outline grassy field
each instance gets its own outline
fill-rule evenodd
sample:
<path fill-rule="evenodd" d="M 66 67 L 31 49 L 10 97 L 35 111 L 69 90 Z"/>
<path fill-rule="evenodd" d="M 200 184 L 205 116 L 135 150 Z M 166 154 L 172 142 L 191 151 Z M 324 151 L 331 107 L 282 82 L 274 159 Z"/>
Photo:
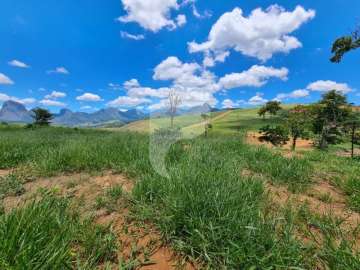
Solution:
<path fill-rule="evenodd" d="M 170 127 L 170 117 L 150 117 L 150 119 L 142 120 L 133 122 L 118 129 L 110 129 L 116 131 L 127 131 L 145 133 L 151 133 L 155 130 L 161 128 L 166 128 Z M 184 129 L 194 126 L 196 127 L 198 126 L 202 127 L 203 120 L 201 115 L 195 114 L 189 114 L 187 115 L 178 116 L 174 118 L 174 126 L 179 128 Z M 221 111 L 219 112 L 215 112 L 209 113 L 210 117 L 217 118 L 227 111 Z"/>
<path fill-rule="evenodd" d="M 254 108 L 252 109 L 244 109 L 228 110 L 210 113 L 210 121 L 213 126 L 213 132 L 218 133 L 233 134 L 242 131 L 256 131 L 266 123 L 271 123 L 275 124 L 280 120 L 275 116 L 269 117 L 268 115 L 266 121 L 258 117 L 258 108 Z M 160 117 L 137 121 L 124 126 L 118 129 L 110 129 L 114 131 L 133 131 L 143 133 L 150 133 L 159 128 L 163 128 L 170 127 L 170 119 L 167 117 Z M 183 133 L 188 134 L 192 132 L 195 134 L 201 134 L 204 130 L 204 125 L 203 120 L 200 115 L 186 115 L 175 117 L 174 125 L 182 129 Z M 288 105 L 283 108 L 288 109 L 293 107 L 293 105 Z"/>
<path fill-rule="evenodd" d="M 47 269 L 40 265 L 52 265 L 51 269 L 90 269 L 107 267 L 111 269 L 158 269 L 147 260 L 150 251 L 135 252 L 136 248 L 132 248 L 128 256 L 118 231 L 94 218 L 84 217 L 82 208 L 91 202 L 90 211 L 92 217 L 103 209 L 107 218 L 114 215 L 127 216 L 142 226 L 151 226 L 159 234 L 162 244 L 174 251 L 186 261 L 191 261 L 194 269 L 360 269 L 358 225 L 360 214 L 360 173 L 358 161 L 336 155 L 332 152 L 322 152 L 315 150 L 288 156 L 276 149 L 246 144 L 243 131 L 256 130 L 268 121 L 277 122 L 276 117 L 265 121 L 256 117 L 256 110 L 235 110 L 216 115 L 212 121 L 213 127 L 208 138 L 201 136 L 191 140 L 181 140 L 171 147 L 166 160 L 169 178 L 161 177 L 153 170 L 149 157 L 149 136 L 141 133 L 59 128 L 26 129 L 19 127 L 4 126 L 0 128 L 0 169 L 15 170 L 0 177 L 0 197 L 4 205 L 0 215 L 0 240 L 7 245 L 0 245 L 0 269 L 20 269 L 24 265 L 31 265 L 33 269 Z M 70 192 L 77 182 L 69 180 L 61 191 L 55 188 L 49 190 L 41 186 L 40 199 L 29 198 L 29 202 L 20 207 L 7 207 L 7 201 L 24 197 L 37 182 L 48 181 L 62 175 L 70 178 L 83 173 L 89 174 L 79 185 L 84 187 L 104 182 L 96 175 L 106 171 L 131 178 L 131 185 L 107 186 L 95 196 L 91 192 L 75 193 Z M 192 130 L 204 128 L 198 121 L 187 117 L 181 118 L 181 127 Z M 167 119 L 159 119 L 159 125 L 165 125 Z M 16 250 L 22 251 L 16 256 Z M 131 234 L 126 227 L 126 234 Z"/>
<path fill-rule="evenodd" d="M 137 121 L 124 126 L 120 128 L 120 130 L 125 131 L 133 131 L 146 133 L 153 132 L 155 129 L 169 127 L 170 125 L 170 119 L 167 117 L 155 117 L 157 118 L 152 118 L 144 120 Z M 174 125 L 181 128 L 201 122 L 202 120 L 200 115 L 182 115 L 184 116 L 179 116 L 175 117 L 174 121 Z"/>

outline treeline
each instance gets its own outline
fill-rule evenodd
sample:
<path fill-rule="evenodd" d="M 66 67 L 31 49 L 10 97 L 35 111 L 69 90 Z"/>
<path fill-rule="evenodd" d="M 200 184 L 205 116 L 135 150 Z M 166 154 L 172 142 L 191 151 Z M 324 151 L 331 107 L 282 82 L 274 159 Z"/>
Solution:
<path fill-rule="evenodd" d="M 330 145 L 338 144 L 343 142 L 348 138 L 351 143 L 351 154 L 354 158 L 354 145 L 360 145 L 360 113 L 353 110 L 353 106 L 347 100 L 346 96 L 334 90 L 323 95 L 321 100 L 315 104 L 305 105 L 298 105 L 289 110 L 282 110 L 280 102 L 275 101 L 271 101 L 265 104 L 258 112 L 259 116 L 265 118 L 266 114 L 274 115 L 278 115 L 282 122 L 278 125 L 266 125 L 260 129 L 261 135 L 260 139 L 272 143 L 273 145 L 280 146 L 287 144 L 292 139 L 292 149 L 295 150 L 298 139 L 313 139 L 315 145 L 320 149 L 326 149 Z"/>

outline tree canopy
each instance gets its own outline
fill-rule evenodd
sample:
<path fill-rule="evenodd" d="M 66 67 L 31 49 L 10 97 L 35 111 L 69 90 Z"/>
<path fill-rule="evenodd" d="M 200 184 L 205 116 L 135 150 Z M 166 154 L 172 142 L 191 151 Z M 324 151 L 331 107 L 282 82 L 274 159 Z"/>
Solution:
<path fill-rule="evenodd" d="M 48 110 L 41 108 L 36 108 L 32 110 L 33 114 L 32 116 L 34 120 L 34 125 L 42 126 L 46 126 L 50 125 L 52 118 L 53 120 L 53 116 Z"/>
<path fill-rule="evenodd" d="M 286 144 L 289 140 L 289 133 L 288 129 L 284 126 L 283 125 L 273 126 L 268 125 L 263 127 L 260 130 L 261 135 L 258 140 L 262 141 L 269 142 L 275 146 L 282 146 Z"/>
<path fill-rule="evenodd" d="M 342 130 L 343 125 L 348 118 L 351 112 L 350 104 L 347 102 L 347 98 L 343 95 L 335 90 L 329 92 L 324 94 L 322 98 L 319 102 L 315 104 L 310 106 L 310 110 L 312 119 L 312 129 L 314 133 L 319 136 L 318 139 L 319 139 L 318 144 L 321 149 L 325 148 L 330 144 L 336 144 L 341 140 Z"/>
<path fill-rule="evenodd" d="M 259 109 L 258 114 L 258 115 L 263 117 L 264 118 L 265 118 L 266 113 L 268 113 L 272 115 L 276 115 L 282 108 L 281 107 L 281 103 L 278 101 L 269 101 L 263 106 Z"/>
<path fill-rule="evenodd" d="M 289 111 L 286 116 L 286 121 L 285 126 L 287 127 L 292 138 L 292 150 L 295 150 L 297 141 L 300 138 L 304 139 L 308 139 L 309 135 L 308 128 L 310 123 L 309 118 L 309 111 L 307 107 L 302 105 L 299 105 Z"/>
<path fill-rule="evenodd" d="M 342 61 L 344 55 L 349 52 L 356 49 L 360 48 L 360 26 L 357 30 L 350 35 L 338 38 L 333 44 L 332 48 L 332 52 L 334 55 L 330 58 L 331 62 L 336 63 L 338 63 Z"/>
<path fill-rule="evenodd" d="M 359 132 L 360 126 L 360 113 L 356 112 L 352 112 L 348 118 L 344 125 L 345 126 L 345 130 L 348 135 L 350 135 L 351 149 L 351 157 L 354 158 L 354 151 L 355 145 L 360 145 L 360 130 Z"/>

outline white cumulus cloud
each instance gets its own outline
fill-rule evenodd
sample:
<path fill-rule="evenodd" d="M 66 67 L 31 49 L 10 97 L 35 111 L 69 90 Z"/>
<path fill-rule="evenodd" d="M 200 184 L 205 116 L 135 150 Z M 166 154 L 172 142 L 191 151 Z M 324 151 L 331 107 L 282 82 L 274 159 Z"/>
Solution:
<path fill-rule="evenodd" d="M 153 80 L 168 81 L 169 85 L 165 87 L 157 88 L 146 87 L 141 85 L 138 80 L 134 78 L 123 83 L 123 87 L 127 92 L 127 96 L 120 97 L 116 100 L 112 101 L 110 105 L 124 106 L 131 103 L 133 106 L 144 103 L 150 110 L 165 109 L 168 105 L 168 96 L 170 91 L 175 91 L 181 101 L 180 107 L 182 108 L 203 105 L 205 102 L 211 106 L 217 105 L 218 101 L 215 94 L 219 92 L 238 87 L 259 87 L 264 85 L 272 78 L 277 78 L 282 80 L 286 80 L 289 72 L 287 68 L 276 68 L 256 65 L 245 71 L 240 73 L 235 73 L 226 75 L 219 80 L 216 75 L 197 63 L 193 62 L 187 63 L 174 56 L 171 56 L 165 59 L 154 68 Z M 227 101 L 222 104 L 224 107 L 237 106 L 248 102 L 241 100 L 231 102 Z M 259 104 L 267 101 L 259 94 L 250 100 L 250 104 Z M 226 58 L 227 54 L 221 57 Z"/>
<path fill-rule="evenodd" d="M 13 97 L 3 93 L 0 93 L 0 101 L 2 102 L 11 100 L 14 101 L 21 103 L 25 105 L 32 104 L 36 102 L 36 99 L 32 98 L 26 98 L 22 99 L 15 97 Z"/>
<path fill-rule="evenodd" d="M 129 80 L 125 82 L 124 83 L 123 85 L 125 89 L 130 90 L 128 89 L 140 87 L 140 85 L 138 81 L 139 80 L 132 78 L 134 79 Z"/>
<path fill-rule="evenodd" d="M 39 102 L 39 103 L 45 106 L 56 107 L 66 107 L 66 104 L 62 102 L 57 101 L 48 99 L 44 99 Z"/>
<path fill-rule="evenodd" d="M 227 99 L 223 100 L 222 104 L 222 108 L 226 109 L 230 109 L 239 107 L 241 104 L 245 104 L 246 102 L 244 100 L 240 100 L 234 101 L 230 99 Z"/>
<path fill-rule="evenodd" d="M 213 15 L 212 14 L 209 10 L 204 10 L 206 11 L 202 14 L 201 15 L 197 8 L 195 4 L 196 0 L 184 0 L 181 5 L 183 6 L 187 5 L 191 5 L 192 9 L 192 12 L 195 18 L 202 19 L 209 18 Z"/>
<path fill-rule="evenodd" d="M 299 90 L 295 90 L 289 93 L 281 93 L 277 94 L 277 95 L 274 100 L 281 101 L 285 100 L 286 99 L 292 99 L 303 98 L 309 96 L 310 92 L 308 90 L 304 89 L 297 89 Z"/>
<path fill-rule="evenodd" d="M 9 85 L 11 85 L 15 83 L 8 77 L 4 74 L 2 73 L 0 73 L 0 84 Z"/>
<path fill-rule="evenodd" d="M 216 55 L 214 55 L 214 56 L 209 53 L 205 53 L 205 56 L 203 61 L 203 65 L 206 69 L 206 67 L 211 67 L 215 66 L 216 63 L 219 62 L 223 63 L 230 54 L 231 53 L 227 51 L 223 51 L 225 52 L 219 53 Z"/>
<path fill-rule="evenodd" d="M 269 101 L 261 96 L 263 96 L 263 94 L 261 93 L 257 93 L 256 95 L 252 97 L 248 100 L 248 104 L 255 106 L 264 104 L 265 103 Z"/>
<path fill-rule="evenodd" d="M 189 107 L 201 105 L 205 103 L 213 106 L 218 102 L 213 94 L 220 90 L 216 76 L 212 73 L 203 69 L 198 63 L 184 63 L 176 57 L 172 56 L 167 58 L 154 68 L 153 80 L 158 80 L 171 81 L 169 88 L 174 89 L 178 94 L 182 100 L 181 107 Z M 164 101 L 159 104 L 163 106 L 165 105 Z"/>
<path fill-rule="evenodd" d="M 196 63 L 182 63 L 177 57 L 171 56 L 166 59 L 160 63 L 160 64 L 155 67 L 154 72 L 153 79 L 156 80 L 178 80 L 182 77 L 187 77 L 192 75 L 198 70 L 200 70 L 201 66 Z"/>
<path fill-rule="evenodd" d="M 6 95 L 8 94 L 0 93 L 0 101 L 7 101 L 11 99 L 10 96 Z"/>
<path fill-rule="evenodd" d="M 64 67 L 58 67 L 53 70 L 50 70 L 46 72 L 49 74 L 62 74 L 67 75 L 71 73 Z"/>
<path fill-rule="evenodd" d="M 16 97 L 15 101 L 17 101 L 25 105 L 34 104 L 37 100 L 34 98 L 29 98 L 17 99 Z"/>
<path fill-rule="evenodd" d="M 182 26 L 186 24 L 187 23 L 187 19 L 185 15 L 183 14 L 181 14 L 176 17 L 176 22 L 177 26 L 181 27 Z"/>
<path fill-rule="evenodd" d="M 76 97 L 76 100 L 80 101 L 84 101 L 97 102 L 102 100 L 100 96 L 96 94 L 90 93 L 84 93 L 83 95 Z"/>
<path fill-rule="evenodd" d="M 348 84 L 344 83 L 338 83 L 334 81 L 328 80 L 320 80 L 309 84 L 307 87 L 307 89 L 312 91 L 327 92 L 332 90 L 336 90 L 345 94 L 346 93 L 351 92 L 352 90 Z"/>
<path fill-rule="evenodd" d="M 66 93 L 57 91 L 52 91 L 52 93 L 45 96 L 45 99 L 53 99 L 62 98 L 66 97 Z"/>
<path fill-rule="evenodd" d="M 151 100 L 145 98 L 141 98 L 125 96 L 121 96 L 116 99 L 109 102 L 107 105 L 111 107 L 130 107 L 137 106 L 142 104 L 151 103 Z"/>
<path fill-rule="evenodd" d="M 244 71 L 240 73 L 234 73 L 226 75 L 220 79 L 219 83 L 223 88 L 228 89 L 236 88 L 241 87 L 260 87 L 266 84 L 270 78 L 275 77 L 273 78 L 278 78 L 282 80 L 286 80 L 289 72 L 287 68 L 283 68 L 277 69 L 272 67 L 268 67 L 264 66 L 254 65 L 248 70 Z"/>
<path fill-rule="evenodd" d="M 16 59 L 13 60 L 7 63 L 11 66 L 22 68 L 29 68 L 30 66 L 25 63 L 18 60 L 14 60 Z"/>
<path fill-rule="evenodd" d="M 300 28 L 300 26 L 315 17 L 315 11 L 310 9 L 306 11 L 302 6 L 298 6 L 292 11 L 287 11 L 283 8 L 277 5 L 272 5 L 264 11 L 260 8 L 254 9 L 248 17 L 244 16 L 242 9 L 236 8 L 230 12 L 224 13 L 212 27 L 208 37 L 208 41 L 199 44 L 193 41 L 188 44 L 190 52 L 210 52 L 216 55 L 232 49 L 245 55 L 257 58 L 264 62 L 269 59 L 276 53 L 288 53 L 292 50 L 301 47 L 302 43 L 295 37 L 289 34 Z"/>
<path fill-rule="evenodd" d="M 120 90 L 121 89 L 121 85 L 120 85 L 116 83 L 109 83 L 108 86 L 110 89 L 115 90 Z"/>
<path fill-rule="evenodd" d="M 131 80 L 124 82 L 123 86 L 127 91 L 128 96 L 134 98 L 143 98 L 148 97 L 161 98 L 165 98 L 167 97 L 169 92 L 169 88 L 163 87 L 165 88 L 154 89 L 149 87 L 145 87 L 141 86 L 137 79 L 131 79 Z"/>
<path fill-rule="evenodd" d="M 125 31 L 121 31 L 120 33 L 122 38 L 130 39 L 138 41 L 140 40 L 144 40 L 145 38 L 146 37 L 142 34 L 132 34 Z"/>
<path fill-rule="evenodd" d="M 179 7 L 177 0 L 153 0 L 149 1 L 139 0 L 122 0 L 123 6 L 127 14 L 118 18 L 118 20 L 125 23 L 134 22 L 138 23 L 143 28 L 150 31 L 157 32 L 163 28 L 166 27 L 173 29 L 177 27 L 176 22 L 171 17 L 171 10 L 177 10 Z"/>

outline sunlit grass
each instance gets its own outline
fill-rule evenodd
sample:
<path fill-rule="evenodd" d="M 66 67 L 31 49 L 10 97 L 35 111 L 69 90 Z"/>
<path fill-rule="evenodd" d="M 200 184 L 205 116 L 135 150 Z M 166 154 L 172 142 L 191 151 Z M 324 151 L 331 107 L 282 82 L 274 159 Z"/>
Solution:
<path fill-rule="evenodd" d="M 253 267 L 260 269 L 297 268 L 312 269 L 316 260 L 308 247 L 298 240 L 291 220 L 286 220 L 281 213 L 270 211 L 267 205 L 271 204 L 266 194 L 263 180 L 266 179 L 276 184 L 287 186 L 292 192 L 301 192 L 310 185 L 317 173 L 327 171 L 326 165 L 331 157 L 316 152 L 307 154 L 302 157 L 287 158 L 266 148 L 251 146 L 243 143 L 243 134 L 239 133 L 218 136 L 214 131 L 208 138 L 199 137 L 194 140 L 184 140 L 172 145 L 165 161 L 171 178 L 160 177 L 153 169 L 149 159 L 149 139 L 147 135 L 123 132 L 112 132 L 80 129 L 48 128 L 29 130 L 9 127 L 0 129 L 0 166 L 4 168 L 21 167 L 25 166 L 36 174 L 45 176 L 68 172 L 112 170 L 133 177 L 136 181 L 131 200 L 137 218 L 152 221 L 163 235 L 165 240 L 180 252 L 203 263 L 212 269 L 247 269 Z M 122 196 L 122 189 L 115 186 L 108 190 L 94 202 L 94 206 L 116 212 L 113 202 Z M 357 169 L 350 169 L 355 163 L 342 168 L 338 173 L 355 174 Z M 336 266 L 336 256 L 324 256 L 324 262 Z M 357 258 L 350 254 L 350 259 L 356 262 Z M 356 190 L 350 184 L 350 190 Z"/>
<path fill-rule="evenodd" d="M 0 269 L 69 269 L 77 266 L 81 269 L 92 269 L 100 263 L 115 260 L 116 242 L 115 237 L 107 228 L 93 225 L 90 221 L 81 221 L 76 213 L 69 210 L 67 200 L 54 197 L 51 195 L 45 195 L 45 197 L 38 201 L 34 201 L 22 208 L 12 210 L 9 214 L 0 215 Z"/>

